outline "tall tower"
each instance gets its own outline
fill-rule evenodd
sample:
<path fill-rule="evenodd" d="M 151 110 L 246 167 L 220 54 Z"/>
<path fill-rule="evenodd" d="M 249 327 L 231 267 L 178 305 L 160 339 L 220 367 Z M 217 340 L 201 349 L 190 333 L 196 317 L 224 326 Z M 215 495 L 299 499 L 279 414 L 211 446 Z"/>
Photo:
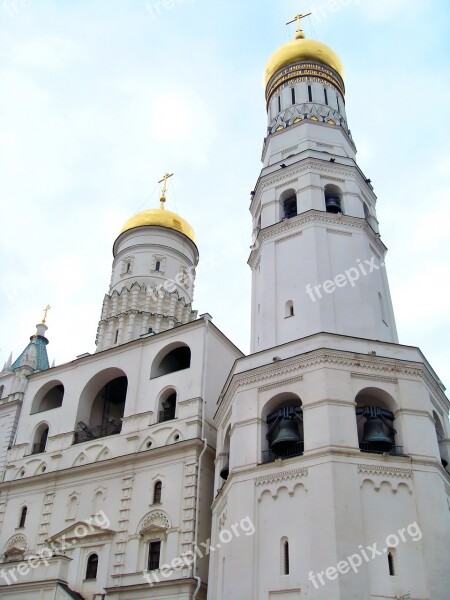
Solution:
<path fill-rule="evenodd" d="M 263 149 L 263 168 L 252 196 L 253 244 L 249 262 L 252 272 L 252 354 L 236 361 L 219 401 L 217 412 L 218 434 L 212 544 L 216 549 L 210 561 L 209 599 L 261 600 L 366 600 L 378 598 L 416 598 L 446 600 L 450 584 L 447 560 L 450 546 L 450 494 L 448 413 L 450 408 L 441 382 L 418 348 L 399 346 L 384 262 L 386 250 L 380 238 L 372 186 L 355 161 L 356 149 L 347 124 L 343 67 L 336 53 L 322 42 L 306 39 L 299 23 L 295 40 L 279 48 L 270 59 L 266 71 L 266 96 L 269 125 Z M 251 519 L 254 529 L 225 545 L 226 532 L 243 519 Z"/>
<path fill-rule="evenodd" d="M 253 224 L 253 247 L 249 262 L 252 272 L 252 325 L 251 346 L 253 353 L 322 331 L 390 342 L 398 342 L 385 266 L 386 248 L 380 238 L 376 213 L 376 198 L 371 184 L 355 162 L 356 150 L 347 122 L 343 65 L 335 52 L 323 43 L 307 39 L 299 26 L 294 40 L 278 49 L 269 60 L 265 74 L 268 130 L 263 149 L 263 168 L 251 201 Z"/>
<path fill-rule="evenodd" d="M 97 352 L 137 339 L 143 335 L 160 333 L 176 326 L 188 323 L 196 319 L 197 314 L 192 308 L 195 277 L 195 271 L 199 260 L 194 231 L 187 221 L 178 215 L 165 209 L 166 195 L 166 180 L 172 175 L 166 174 L 163 179 L 164 183 L 161 199 L 160 208 L 143 211 L 130 218 L 125 224 L 113 247 L 114 258 L 109 293 L 105 296 L 97 336 Z"/>

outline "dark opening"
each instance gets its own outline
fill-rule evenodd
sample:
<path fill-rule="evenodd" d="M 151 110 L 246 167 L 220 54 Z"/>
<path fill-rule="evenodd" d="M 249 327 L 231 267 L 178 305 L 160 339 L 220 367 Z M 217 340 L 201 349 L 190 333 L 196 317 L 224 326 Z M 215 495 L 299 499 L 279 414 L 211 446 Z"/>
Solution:
<path fill-rule="evenodd" d="M 23 528 L 25 525 L 27 514 L 27 507 L 23 507 L 21 513 L 20 517 L 19 528 Z"/>
<path fill-rule="evenodd" d="M 312 94 L 312 89 L 311 85 L 308 85 L 308 94 L 309 102 L 312 102 L 313 101 Z"/>
<path fill-rule="evenodd" d="M 98 555 L 96 554 L 92 554 L 88 559 L 87 563 L 86 574 L 85 580 L 94 580 L 97 578 L 98 562 Z"/>
<path fill-rule="evenodd" d="M 340 103 L 338 94 L 336 94 L 337 106 L 339 113 L 340 111 Z"/>
<path fill-rule="evenodd" d="M 278 96 L 278 109 L 280 113 L 282 109 L 281 104 L 281 96 Z"/>
<path fill-rule="evenodd" d="M 166 399 L 162 403 L 162 409 L 159 415 L 159 422 L 164 422 L 176 419 L 175 418 L 176 410 L 177 394 L 174 392 Z"/>
<path fill-rule="evenodd" d="M 162 483 L 163 482 L 159 481 L 155 483 L 154 489 L 153 504 L 159 504 L 161 503 L 162 491 Z"/>
<path fill-rule="evenodd" d="M 269 450 L 263 453 L 263 462 L 271 462 L 277 459 L 289 458 L 294 456 L 303 455 L 304 449 L 303 415 L 301 406 L 284 406 L 267 416 L 267 422 L 268 430 L 266 435 L 269 445 Z"/>
<path fill-rule="evenodd" d="M 48 439 L 49 428 L 45 427 L 39 437 L 39 434 L 37 434 L 37 442 L 34 443 L 33 446 L 32 454 L 37 454 L 45 452 L 46 448 L 47 439 Z"/>
<path fill-rule="evenodd" d="M 35 411 L 37 413 L 46 411 L 61 407 L 62 405 L 64 394 L 64 386 L 61 384 L 59 384 L 50 389 L 44 396 L 40 402 L 39 405 Z"/>
<path fill-rule="evenodd" d="M 289 542 L 285 540 L 283 550 L 283 569 L 284 575 L 288 575 L 289 573 Z"/>
<path fill-rule="evenodd" d="M 390 551 L 388 554 L 388 558 L 389 572 L 390 576 L 395 576 L 395 571 L 394 558 L 392 553 Z"/>
<path fill-rule="evenodd" d="M 294 217 L 297 216 L 297 200 L 296 196 L 293 196 L 286 199 L 283 204 L 284 216 L 285 219 L 289 219 Z"/>
<path fill-rule="evenodd" d="M 159 261 L 157 261 L 155 266 L 155 270 L 159 272 L 161 267 L 161 262 Z"/>
<path fill-rule="evenodd" d="M 127 263 L 126 273 L 129 273 L 131 269 L 131 263 Z"/>
<path fill-rule="evenodd" d="M 160 563 L 161 541 L 151 542 L 149 546 L 148 571 L 151 571 L 160 569 L 159 568 Z"/>
<path fill-rule="evenodd" d="M 152 378 L 162 376 L 189 368 L 191 360 L 191 352 L 188 346 L 181 346 L 169 352 L 161 361 L 158 366 L 152 369 Z"/>
<path fill-rule="evenodd" d="M 328 95 L 327 90 L 328 89 L 324 88 L 324 92 L 325 104 L 328 105 Z"/>
<path fill-rule="evenodd" d="M 116 330 L 115 335 L 114 343 L 117 343 L 118 341 L 119 330 Z"/>
<path fill-rule="evenodd" d="M 292 99 L 292 104 L 295 105 L 296 103 L 296 93 L 295 88 L 293 88 L 291 89 Z"/>

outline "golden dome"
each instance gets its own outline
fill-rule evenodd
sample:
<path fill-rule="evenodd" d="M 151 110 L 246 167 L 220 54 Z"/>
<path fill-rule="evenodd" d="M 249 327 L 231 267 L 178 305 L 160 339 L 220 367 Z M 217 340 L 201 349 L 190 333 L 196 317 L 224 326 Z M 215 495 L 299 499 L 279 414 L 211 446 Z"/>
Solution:
<path fill-rule="evenodd" d="M 265 85 L 267 86 L 272 76 L 278 71 L 286 66 L 300 62 L 311 61 L 319 63 L 333 69 L 344 79 L 344 70 L 342 62 L 336 53 L 328 46 L 320 41 L 297 37 L 298 38 L 284 45 L 275 51 L 269 60 L 266 68 L 265 77 Z"/>
<path fill-rule="evenodd" d="M 163 227 L 177 231 L 183 234 L 195 243 L 195 235 L 194 231 L 187 221 L 175 213 L 160 208 L 158 209 L 151 209 L 139 213 L 130 218 L 125 224 L 121 232 L 122 233 L 137 227 L 148 226 L 156 226 Z"/>

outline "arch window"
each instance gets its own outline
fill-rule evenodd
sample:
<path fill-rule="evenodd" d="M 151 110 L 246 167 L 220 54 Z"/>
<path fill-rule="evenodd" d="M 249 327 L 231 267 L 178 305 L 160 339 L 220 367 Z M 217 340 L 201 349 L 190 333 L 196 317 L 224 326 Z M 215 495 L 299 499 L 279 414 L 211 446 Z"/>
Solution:
<path fill-rule="evenodd" d="M 278 459 L 282 459 L 302 455 L 304 450 L 303 415 L 301 399 L 297 395 L 290 393 L 282 393 L 273 398 L 266 406 L 262 416 L 266 423 L 264 439 L 263 460 L 264 463 L 271 462 Z"/>
<path fill-rule="evenodd" d="M 326 212 L 333 214 L 343 214 L 342 205 L 342 192 L 337 186 L 333 185 L 325 185 L 325 202 Z"/>
<path fill-rule="evenodd" d="M 155 270 L 159 272 L 161 269 L 161 263 L 160 261 L 156 261 L 155 268 Z"/>
<path fill-rule="evenodd" d="M 289 545 L 289 541 L 285 538 L 282 543 L 282 574 L 285 575 L 289 575 L 290 571 L 290 564 Z"/>
<path fill-rule="evenodd" d="M 446 437 L 444 429 L 440 419 L 435 411 L 433 411 L 433 415 L 435 423 L 435 428 L 441 462 L 445 470 L 449 464 L 449 457 L 446 442 Z"/>
<path fill-rule="evenodd" d="M 32 406 L 30 414 L 34 414 L 58 408 L 62 406 L 64 395 L 64 387 L 62 383 L 53 381 L 47 384 L 38 392 L 33 400 Z"/>
<path fill-rule="evenodd" d="M 294 315 L 294 304 L 292 300 L 288 300 L 290 301 L 286 302 L 285 309 L 285 316 L 286 318 L 293 317 Z"/>
<path fill-rule="evenodd" d="M 366 452 L 382 454 L 403 455 L 403 448 L 396 445 L 396 438 L 397 432 L 394 426 L 394 411 L 395 402 L 385 391 L 374 388 L 367 388 L 360 391 L 356 397 L 356 409 L 357 427 L 359 446 L 362 452 Z"/>
<path fill-rule="evenodd" d="M 91 379 L 83 391 L 80 401 L 77 417 L 77 427 L 74 438 L 75 444 L 120 433 L 122 428 L 122 419 L 124 414 L 126 397 L 128 385 L 128 380 L 121 370 L 113 368 L 101 372 Z"/>
<path fill-rule="evenodd" d="M 160 401 L 159 420 L 160 423 L 173 420 L 176 418 L 177 397 L 177 393 L 173 390 L 169 390 L 162 396 Z"/>
<path fill-rule="evenodd" d="M 97 554 L 94 554 L 90 555 L 87 562 L 86 571 L 86 575 L 85 579 L 88 580 L 96 580 L 97 578 L 98 564 L 98 556 Z"/>
<path fill-rule="evenodd" d="M 388 561 L 389 575 L 391 576 L 395 576 L 396 574 L 395 566 L 394 553 L 391 549 L 387 554 Z"/>
<path fill-rule="evenodd" d="M 32 448 L 32 454 L 37 454 L 45 452 L 46 448 L 49 431 L 49 427 L 44 423 L 39 426 L 36 431 L 34 436 Z"/>
<path fill-rule="evenodd" d="M 220 471 L 220 477 L 225 481 L 229 478 L 230 460 L 230 453 L 231 431 L 231 426 L 229 426 L 226 432 L 224 440 L 223 452 L 222 463 L 222 467 Z"/>
<path fill-rule="evenodd" d="M 295 195 L 294 195 L 287 198 L 283 201 L 283 218 L 286 219 L 290 219 L 296 216 L 297 216 L 297 199 Z"/>
<path fill-rule="evenodd" d="M 159 353 L 153 363 L 151 371 L 151 379 L 190 368 L 191 362 L 191 349 L 187 346 L 181 344 L 172 349 L 167 349 Z"/>
<path fill-rule="evenodd" d="M 161 481 L 157 481 L 154 486 L 153 497 L 153 504 L 159 504 L 161 503 L 162 495 L 162 483 Z"/>
<path fill-rule="evenodd" d="M 20 528 L 24 528 L 25 526 L 27 515 L 28 510 L 26 506 L 24 507 L 23 507 L 20 514 L 19 527 Z"/>

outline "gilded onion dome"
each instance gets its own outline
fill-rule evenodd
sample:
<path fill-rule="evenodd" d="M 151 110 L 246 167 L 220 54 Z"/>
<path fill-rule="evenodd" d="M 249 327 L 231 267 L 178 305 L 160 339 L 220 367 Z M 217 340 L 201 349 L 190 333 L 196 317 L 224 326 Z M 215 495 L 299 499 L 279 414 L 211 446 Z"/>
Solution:
<path fill-rule="evenodd" d="M 266 87 L 267 101 L 279 87 L 288 80 L 299 77 L 312 78 L 317 77 L 338 88 L 344 95 L 344 67 L 339 57 L 334 50 L 322 42 L 305 38 L 304 32 L 299 28 L 293 41 L 285 44 L 276 50 L 270 58 L 266 66 L 264 82 Z"/>
<path fill-rule="evenodd" d="M 187 221 L 177 214 L 160 207 L 159 209 L 151 209 L 140 212 L 127 220 L 121 232 L 122 233 L 138 227 L 151 226 L 157 226 L 171 229 L 183 234 L 195 243 L 195 234 L 193 229 Z"/>

